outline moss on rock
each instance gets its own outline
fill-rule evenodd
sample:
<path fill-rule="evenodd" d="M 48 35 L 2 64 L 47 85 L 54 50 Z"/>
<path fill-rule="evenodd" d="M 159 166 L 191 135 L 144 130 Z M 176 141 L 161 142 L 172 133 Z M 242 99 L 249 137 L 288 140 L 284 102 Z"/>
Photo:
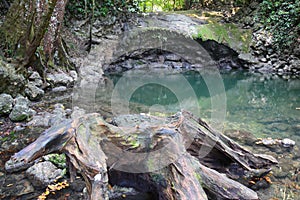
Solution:
<path fill-rule="evenodd" d="M 241 53 L 245 53 L 249 52 L 250 48 L 251 38 L 252 34 L 251 30 L 242 29 L 237 26 L 237 25 L 230 23 L 226 23 L 226 24 L 215 21 L 216 20 L 209 19 L 207 24 L 199 26 L 198 33 L 192 37 L 196 38 L 200 38 L 205 41 L 206 40 L 214 40 L 220 43 L 226 44 L 227 45 L 236 51 Z"/>

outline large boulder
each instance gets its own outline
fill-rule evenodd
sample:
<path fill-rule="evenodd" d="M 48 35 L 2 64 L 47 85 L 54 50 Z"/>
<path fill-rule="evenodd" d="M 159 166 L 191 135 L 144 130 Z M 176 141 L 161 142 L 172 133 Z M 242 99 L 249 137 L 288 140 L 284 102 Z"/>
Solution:
<path fill-rule="evenodd" d="M 26 82 L 26 81 L 23 75 L 17 73 L 14 66 L 10 64 L 6 63 L 4 63 L 0 58 L 0 93 L 6 93 L 11 95 L 14 97 L 18 95 L 16 94 L 23 92 Z"/>
<path fill-rule="evenodd" d="M 20 95 L 15 100 L 15 105 L 12 110 L 12 111 L 9 116 L 9 118 L 13 121 L 21 121 L 25 120 L 31 115 L 32 111 L 29 107 L 29 103 L 28 99 Z"/>
<path fill-rule="evenodd" d="M 7 94 L 1 94 L 0 97 L 0 115 L 5 115 L 10 113 L 13 107 L 13 97 L 12 99 L 11 95 Z"/>

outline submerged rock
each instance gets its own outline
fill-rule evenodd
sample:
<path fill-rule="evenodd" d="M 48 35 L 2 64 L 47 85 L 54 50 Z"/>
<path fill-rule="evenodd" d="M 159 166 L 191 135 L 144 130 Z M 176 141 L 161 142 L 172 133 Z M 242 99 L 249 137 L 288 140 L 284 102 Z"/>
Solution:
<path fill-rule="evenodd" d="M 292 140 L 288 138 L 286 138 L 282 140 L 281 141 L 282 146 L 287 148 L 292 147 L 295 145 L 295 141 Z"/>
<path fill-rule="evenodd" d="M 46 162 L 41 162 L 34 165 L 26 170 L 26 174 L 31 181 L 34 186 L 39 187 L 45 187 L 50 184 L 54 182 L 57 178 L 63 175 L 63 171 L 62 170 L 57 168 L 55 165 L 48 161 L 44 161 Z"/>
<path fill-rule="evenodd" d="M 7 94 L 1 94 L 0 97 L 0 115 L 4 115 L 9 114 L 12 109 L 13 105 L 13 97 L 12 99 L 11 95 Z"/>
<path fill-rule="evenodd" d="M 281 145 L 283 147 L 287 148 L 295 146 L 295 141 L 292 140 L 288 138 L 280 139 L 265 138 L 261 139 L 261 138 L 259 139 L 254 143 L 258 144 L 262 144 L 268 147 Z"/>

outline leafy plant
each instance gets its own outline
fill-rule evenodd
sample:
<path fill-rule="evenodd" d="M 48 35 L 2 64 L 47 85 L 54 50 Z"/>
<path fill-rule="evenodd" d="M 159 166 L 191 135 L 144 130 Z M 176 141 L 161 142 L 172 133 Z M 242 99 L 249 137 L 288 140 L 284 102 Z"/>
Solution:
<path fill-rule="evenodd" d="M 66 166 L 66 158 L 65 154 L 50 154 L 46 156 L 47 160 L 48 160 L 60 168 L 65 168 Z"/>
<path fill-rule="evenodd" d="M 91 12 L 93 8 L 94 10 L 94 17 L 105 17 L 108 15 L 116 16 L 120 14 L 132 13 L 139 12 L 139 8 L 138 3 L 140 1 L 134 0 L 129 1 L 123 0 L 110 0 L 98 1 L 94 1 L 95 5 L 93 5 L 93 0 L 78 1 L 74 0 L 70 0 L 67 9 L 70 16 L 77 18 L 84 18 L 88 17 Z"/>
<path fill-rule="evenodd" d="M 1 139 L 2 142 L 9 141 L 13 141 L 17 138 L 16 133 L 15 131 L 10 131 L 8 135 L 3 136 Z"/>
<path fill-rule="evenodd" d="M 274 44 L 277 49 L 281 48 L 285 49 L 291 47 L 291 46 L 299 36 L 300 26 L 300 0 L 263 0 L 260 6 L 260 9 L 258 15 L 257 20 L 264 25 L 266 29 L 272 33 L 273 37 Z"/>

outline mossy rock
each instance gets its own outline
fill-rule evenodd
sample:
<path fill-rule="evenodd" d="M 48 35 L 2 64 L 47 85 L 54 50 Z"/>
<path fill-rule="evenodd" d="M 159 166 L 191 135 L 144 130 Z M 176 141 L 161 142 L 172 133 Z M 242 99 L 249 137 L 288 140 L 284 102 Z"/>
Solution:
<path fill-rule="evenodd" d="M 0 59 L 0 93 L 6 93 L 11 95 L 14 97 L 16 97 L 18 93 L 22 93 L 23 92 L 25 87 L 26 81 L 23 75 L 17 73 L 14 66 L 8 63 L 6 63 Z"/>
<path fill-rule="evenodd" d="M 207 24 L 200 26 L 199 26 L 197 34 L 192 37 L 196 38 L 200 38 L 205 41 L 206 40 L 213 40 L 226 45 L 238 52 L 241 53 L 245 53 L 249 52 L 252 34 L 251 30 L 243 29 L 239 28 L 237 25 L 230 23 L 221 23 L 214 20 L 210 19 Z"/>

